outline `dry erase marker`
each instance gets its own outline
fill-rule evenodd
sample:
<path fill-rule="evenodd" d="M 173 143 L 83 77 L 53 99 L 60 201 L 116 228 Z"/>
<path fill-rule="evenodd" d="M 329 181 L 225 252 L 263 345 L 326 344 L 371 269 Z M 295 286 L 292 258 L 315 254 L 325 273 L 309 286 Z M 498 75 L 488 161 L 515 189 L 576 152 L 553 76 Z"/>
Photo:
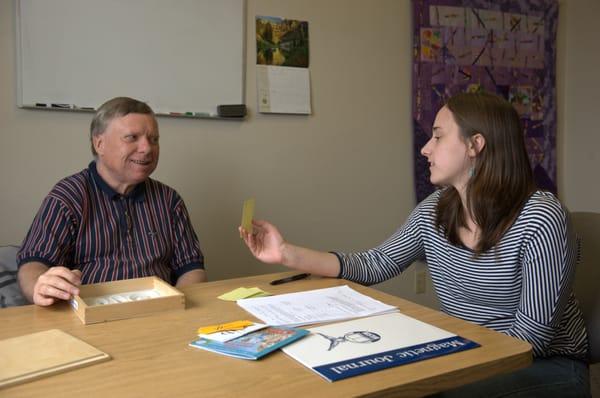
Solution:
<path fill-rule="evenodd" d="M 38 107 L 47 107 L 47 104 L 43 103 L 36 103 L 35 106 Z"/>
<path fill-rule="evenodd" d="M 270 282 L 270 285 L 277 285 L 294 281 L 304 279 L 310 276 L 310 274 L 308 273 L 301 273 L 303 274 L 299 274 L 284 278 L 276 280 Z"/>
<path fill-rule="evenodd" d="M 51 105 L 52 108 L 60 108 L 67 109 L 71 108 L 71 105 L 67 104 L 53 103 Z"/>

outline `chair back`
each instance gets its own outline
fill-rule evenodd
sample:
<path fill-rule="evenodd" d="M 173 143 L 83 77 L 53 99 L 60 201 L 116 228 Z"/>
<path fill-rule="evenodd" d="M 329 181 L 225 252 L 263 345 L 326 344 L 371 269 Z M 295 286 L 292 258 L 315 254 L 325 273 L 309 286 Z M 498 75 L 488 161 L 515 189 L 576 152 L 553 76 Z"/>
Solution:
<path fill-rule="evenodd" d="M 572 212 L 571 217 L 574 229 L 581 241 L 581 261 L 576 270 L 574 287 L 575 295 L 580 305 L 587 328 L 590 351 L 590 363 L 596 363 L 600 362 L 600 213 L 584 212 Z"/>
<path fill-rule="evenodd" d="M 10 246 L 0 246 L 0 308 L 23 305 L 29 304 L 23 296 L 17 281 L 17 268 L 16 255 L 20 247 L 17 246 L 8 245 Z"/>

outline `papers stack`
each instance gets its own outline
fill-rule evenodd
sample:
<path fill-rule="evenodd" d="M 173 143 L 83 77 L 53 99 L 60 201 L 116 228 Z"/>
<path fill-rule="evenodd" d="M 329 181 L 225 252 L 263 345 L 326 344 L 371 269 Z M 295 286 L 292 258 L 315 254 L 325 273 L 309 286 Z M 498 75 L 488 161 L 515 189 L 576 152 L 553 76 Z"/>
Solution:
<path fill-rule="evenodd" d="M 388 305 L 358 292 L 345 285 L 344 286 L 313 290 L 267 297 L 237 300 L 237 304 L 253 315 L 269 325 L 294 327 L 303 325 L 344 320 L 355 318 L 384 314 L 398 311 L 396 307 Z"/>

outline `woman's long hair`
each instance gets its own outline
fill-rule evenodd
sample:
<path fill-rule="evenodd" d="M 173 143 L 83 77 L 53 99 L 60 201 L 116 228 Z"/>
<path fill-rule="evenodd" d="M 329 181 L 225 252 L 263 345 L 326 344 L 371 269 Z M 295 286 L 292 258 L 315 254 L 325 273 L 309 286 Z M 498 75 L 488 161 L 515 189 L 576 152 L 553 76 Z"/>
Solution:
<path fill-rule="evenodd" d="M 526 150 L 523 131 L 518 114 L 509 102 L 495 95 L 487 93 L 461 93 L 450 98 L 446 105 L 451 112 L 464 140 L 468 142 L 474 134 L 481 134 L 485 139 L 485 145 L 474 161 L 473 172 L 466 186 L 466 206 L 474 220 L 481 230 L 481 234 L 474 250 L 476 254 L 484 252 L 496 245 L 517 217 L 522 207 L 536 188 L 528 155 Z M 455 245 L 462 244 L 458 232 L 460 227 L 466 227 L 465 215 L 459 194 L 453 187 L 449 187 L 442 193 L 438 203 L 436 223 L 438 228 L 442 228 L 448 240 Z"/>

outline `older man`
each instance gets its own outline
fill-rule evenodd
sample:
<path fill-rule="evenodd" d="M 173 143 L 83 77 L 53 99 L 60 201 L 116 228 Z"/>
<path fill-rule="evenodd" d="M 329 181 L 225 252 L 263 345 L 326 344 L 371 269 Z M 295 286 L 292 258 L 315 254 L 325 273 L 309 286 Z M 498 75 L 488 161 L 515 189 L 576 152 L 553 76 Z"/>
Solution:
<path fill-rule="evenodd" d="M 33 303 L 44 306 L 53 304 L 58 299 L 67 300 L 79 292 L 78 285 L 155 275 L 180 287 L 188 284 L 205 281 L 203 257 L 183 200 L 173 189 L 149 177 L 157 166 L 159 155 L 159 136 L 158 125 L 152 110 L 147 104 L 130 98 L 118 97 L 108 101 L 99 108 L 91 124 L 92 151 L 95 158 L 85 170 L 59 181 L 44 200 L 17 256 L 19 265 L 18 280 L 24 295 Z"/>

